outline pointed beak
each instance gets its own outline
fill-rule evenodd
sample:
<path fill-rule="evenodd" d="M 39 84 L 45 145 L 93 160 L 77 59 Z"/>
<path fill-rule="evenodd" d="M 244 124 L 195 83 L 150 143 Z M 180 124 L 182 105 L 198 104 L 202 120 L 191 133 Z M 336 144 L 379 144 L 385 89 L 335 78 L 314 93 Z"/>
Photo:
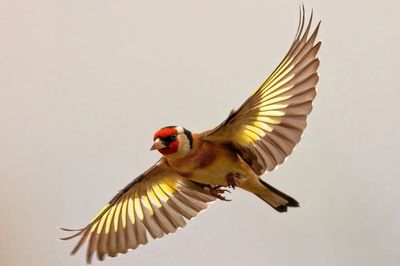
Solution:
<path fill-rule="evenodd" d="M 158 138 L 154 141 L 154 143 L 150 149 L 150 150 L 154 150 L 156 149 L 158 150 L 163 149 L 168 147 Z"/>

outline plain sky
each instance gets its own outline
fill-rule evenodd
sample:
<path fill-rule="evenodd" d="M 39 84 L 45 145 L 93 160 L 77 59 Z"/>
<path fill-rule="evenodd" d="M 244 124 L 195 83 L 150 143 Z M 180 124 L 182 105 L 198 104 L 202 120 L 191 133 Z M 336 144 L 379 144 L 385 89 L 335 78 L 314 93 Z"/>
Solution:
<path fill-rule="evenodd" d="M 85 265 L 84 252 L 68 256 L 75 241 L 63 242 L 56 239 L 65 235 L 57 227 L 81 227 L 122 187 L 154 163 L 159 157 L 158 153 L 149 151 L 154 131 L 163 126 L 177 124 L 196 132 L 212 128 L 224 119 L 232 108 L 239 106 L 276 66 L 288 49 L 296 31 L 298 19 L 298 1 L 242 0 L 165 1 L 103 0 L 33 1 L 1 0 L 0 5 L 0 198 L 0 266 Z M 283 215 L 276 212 L 256 197 L 241 191 L 231 194 L 232 202 L 217 202 L 178 232 L 117 257 L 95 265 L 275 265 L 321 265 L 338 266 L 400 265 L 400 243 L 399 90 L 400 5 L 398 1 L 309 1 L 303 2 L 309 12 L 314 7 L 315 18 L 322 21 L 319 39 L 323 41 L 318 94 L 302 140 L 288 160 L 277 170 L 264 176 L 265 180 L 297 199 L 302 206 Z"/>

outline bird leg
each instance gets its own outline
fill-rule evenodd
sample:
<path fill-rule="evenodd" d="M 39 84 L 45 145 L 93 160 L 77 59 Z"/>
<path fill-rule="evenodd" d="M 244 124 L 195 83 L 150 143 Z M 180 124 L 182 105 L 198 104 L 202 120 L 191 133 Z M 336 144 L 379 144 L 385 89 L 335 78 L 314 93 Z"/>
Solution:
<path fill-rule="evenodd" d="M 238 173 L 228 173 L 226 177 L 227 186 L 230 188 L 236 189 L 235 188 L 239 182 L 240 178 L 244 177 L 243 176 L 242 174 Z"/>
<path fill-rule="evenodd" d="M 214 185 L 210 185 L 208 186 L 207 186 L 211 194 L 215 197 L 221 200 L 226 201 L 232 201 L 228 199 L 226 199 L 222 194 L 225 192 L 229 192 L 230 194 L 230 191 L 226 189 L 222 189 L 220 185 L 212 186 Z"/>

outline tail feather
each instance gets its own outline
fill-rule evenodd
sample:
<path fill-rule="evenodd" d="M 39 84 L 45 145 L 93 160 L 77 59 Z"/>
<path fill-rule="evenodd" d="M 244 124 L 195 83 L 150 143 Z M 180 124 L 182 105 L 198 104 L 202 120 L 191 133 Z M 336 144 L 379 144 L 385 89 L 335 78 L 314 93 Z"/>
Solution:
<path fill-rule="evenodd" d="M 279 212 L 286 212 L 288 207 L 299 207 L 299 203 L 293 198 L 286 194 L 273 187 L 261 179 L 259 179 L 260 183 L 265 187 L 263 188 L 258 190 L 255 194 L 264 201 L 272 207 Z"/>

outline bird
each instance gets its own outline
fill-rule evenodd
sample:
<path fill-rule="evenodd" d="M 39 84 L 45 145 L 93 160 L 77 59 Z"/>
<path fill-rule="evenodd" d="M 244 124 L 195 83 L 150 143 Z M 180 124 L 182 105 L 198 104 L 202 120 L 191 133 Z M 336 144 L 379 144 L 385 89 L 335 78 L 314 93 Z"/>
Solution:
<path fill-rule="evenodd" d="M 80 229 L 60 228 L 73 234 L 60 239 L 66 240 L 81 237 L 70 254 L 75 254 L 87 241 L 86 258 L 88 264 L 96 253 L 99 260 L 104 260 L 106 256 L 115 257 L 148 242 L 148 235 L 155 239 L 174 233 L 177 229 L 185 226 L 186 222 L 208 207 L 210 203 L 219 200 L 228 201 L 224 194 L 231 189 L 240 188 L 255 195 L 278 212 L 286 212 L 289 207 L 299 207 L 298 201 L 270 185 L 260 177 L 265 173 L 272 171 L 288 157 L 300 140 L 307 123 L 307 117 L 311 111 L 319 77 L 317 72 L 320 62 L 318 57 L 321 41 L 316 41 L 321 21 L 311 30 L 313 11 L 306 24 L 304 5 L 300 10 L 300 19 L 295 37 L 288 51 L 278 66 L 261 85 L 237 110 L 233 110 L 223 122 L 213 129 L 199 133 L 193 133 L 182 126 L 166 126 L 154 132 L 152 149 L 162 153 L 159 161 L 120 190 L 94 217 L 88 225 Z"/>

